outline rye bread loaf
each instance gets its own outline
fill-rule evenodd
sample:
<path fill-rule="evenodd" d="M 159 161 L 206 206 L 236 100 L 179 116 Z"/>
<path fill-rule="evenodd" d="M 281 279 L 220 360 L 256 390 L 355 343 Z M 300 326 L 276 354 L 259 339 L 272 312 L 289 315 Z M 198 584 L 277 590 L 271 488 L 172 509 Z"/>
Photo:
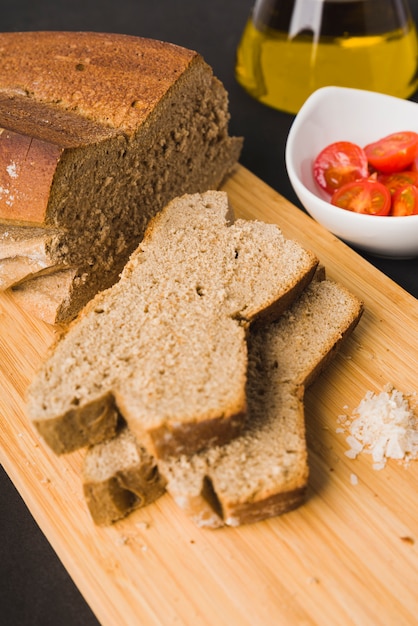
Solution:
<path fill-rule="evenodd" d="M 95 523 L 99 525 L 108 525 L 122 518 L 135 509 L 143 507 L 153 502 L 165 492 L 165 482 L 159 473 L 156 462 L 139 443 L 124 424 L 113 438 L 89 448 L 86 453 L 83 465 L 83 492 L 91 515 Z"/>
<path fill-rule="evenodd" d="M 309 473 L 305 435 L 304 410 L 304 391 L 336 353 L 343 339 L 348 336 L 359 320 L 363 305 L 342 286 L 329 280 L 312 282 L 301 296 L 277 322 L 252 330 L 249 335 L 249 357 L 247 390 L 248 408 L 248 421 L 240 436 L 223 446 L 214 446 L 197 454 L 159 462 L 159 469 L 167 481 L 167 490 L 183 510 L 201 527 L 216 528 L 225 525 L 235 526 L 258 521 L 284 513 L 298 506 L 304 501 Z"/>
<path fill-rule="evenodd" d="M 250 322 L 274 319 L 281 314 L 311 280 L 317 266 L 317 258 L 296 242 L 286 239 L 276 225 L 244 220 L 231 221 L 227 193 L 211 191 L 202 194 L 185 195 L 174 200 L 151 221 L 144 238 L 126 266 L 118 283 L 92 300 L 66 332 L 42 367 L 28 390 L 28 415 L 54 452 L 64 453 L 112 436 L 119 411 L 139 440 L 156 459 L 193 452 L 201 448 L 230 440 L 240 431 L 247 408 L 246 400 L 247 352 L 246 336 Z"/>
<path fill-rule="evenodd" d="M 0 33 L 0 224 L 6 227 L 9 239 L 20 240 L 18 253 L 0 257 L 1 285 L 18 290 L 21 304 L 31 306 L 38 300 L 37 313 L 48 322 L 68 322 L 96 292 L 113 284 L 142 237 L 149 219 L 177 195 L 217 188 L 239 159 L 242 140 L 228 136 L 229 114 L 227 92 L 199 54 L 172 44 L 131 36 L 101 33 L 45 32 Z M 48 299 L 42 311 L 43 296 L 48 292 L 52 268 L 61 271 L 67 268 L 68 288 L 56 305 Z M 33 239 L 30 228 L 36 228 L 41 259 L 37 259 L 40 274 L 33 256 Z M 27 246 L 21 237 L 27 228 Z"/>

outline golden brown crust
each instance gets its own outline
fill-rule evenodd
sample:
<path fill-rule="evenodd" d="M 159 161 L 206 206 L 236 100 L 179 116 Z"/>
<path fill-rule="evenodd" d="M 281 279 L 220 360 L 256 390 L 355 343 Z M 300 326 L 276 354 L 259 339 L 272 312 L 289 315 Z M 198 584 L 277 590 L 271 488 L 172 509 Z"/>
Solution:
<path fill-rule="evenodd" d="M 255 317 L 251 323 L 251 328 L 255 328 L 262 327 L 278 319 L 283 312 L 286 311 L 297 298 L 306 288 L 312 281 L 317 271 L 318 265 L 318 261 L 313 253 L 307 250 L 307 254 L 310 255 L 312 263 L 310 267 L 300 279 L 284 294 L 282 298 L 272 302 L 268 307 L 264 309 Z"/>
<path fill-rule="evenodd" d="M 60 146 L 10 131 L 0 129 L 0 163 L 4 166 L 0 168 L 0 221 L 14 221 L 44 224 L 53 177 L 63 150 Z"/>
<path fill-rule="evenodd" d="M 85 118 L 75 112 L 63 110 L 55 104 L 43 103 L 29 97 L 16 94 L 8 94 L 0 93 L 0 127 L 10 130 L 25 136 L 24 139 L 32 138 L 54 144 L 58 147 L 65 148 L 80 147 L 112 137 L 117 131 L 104 125 Z"/>
<path fill-rule="evenodd" d="M 308 473 L 306 473 L 304 482 L 301 486 L 287 492 L 275 493 L 261 500 L 254 502 L 246 502 L 235 505 L 231 512 L 225 516 L 225 523 L 230 526 L 236 526 L 254 523 L 275 517 L 291 511 L 299 507 L 304 503 L 306 496 Z"/>
<path fill-rule="evenodd" d="M 195 52 L 172 44 L 144 38 L 116 34 L 85 32 L 12 32 L 0 34 L 0 92 L 4 95 L 25 97 L 40 103 L 51 105 L 63 111 L 72 111 L 85 118 L 111 128 L 118 128 L 129 133 L 142 123 L 167 91 L 192 62 L 202 58 Z"/>
<path fill-rule="evenodd" d="M 179 423 L 173 427 L 169 425 L 163 425 L 149 433 L 150 443 L 150 449 L 157 458 L 166 458 L 183 454 L 192 454 L 202 446 L 201 442 L 210 442 L 214 439 L 219 446 L 227 443 L 239 434 L 242 430 L 246 415 L 246 402 L 244 394 L 242 394 L 241 402 L 236 408 L 224 412 L 228 413 L 214 419 L 209 419 L 194 423 Z"/>

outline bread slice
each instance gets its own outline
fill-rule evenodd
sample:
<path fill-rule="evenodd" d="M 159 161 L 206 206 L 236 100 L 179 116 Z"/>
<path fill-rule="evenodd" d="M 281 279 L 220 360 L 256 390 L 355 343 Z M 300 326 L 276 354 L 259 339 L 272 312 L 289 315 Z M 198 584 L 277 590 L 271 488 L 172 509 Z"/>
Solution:
<path fill-rule="evenodd" d="M 12 286 L 15 301 L 21 306 L 29 311 L 33 315 L 46 321 L 54 321 L 56 324 L 56 312 L 64 306 L 74 304 L 74 301 L 77 297 L 77 284 L 82 278 L 78 277 L 75 268 L 59 269 L 56 268 L 53 272 L 38 273 L 30 279 L 21 281 Z"/>
<path fill-rule="evenodd" d="M 303 502 L 308 480 L 308 466 L 304 419 L 304 391 L 336 353 L 343 339 L 349 335 L 359 320 L 363 305 L 342 286 L 329 280 L 312 282 L 298 300 L 277 322 L 249 332 L 249 365 L 247 391 L 248 403 L 248 422 L 240 436 L 223 446 L 214 446 L 193 456 L 183 455 L 176 459 L 159 462 L 160 471 L 167 480 L 167 490 L 183 510 L 201 527 L 216 528 L 225 525 L 234 526 L 258 521 L 281 514 L 298 506 Z"/>
<path fill-rule="evenodd" d="M 95 523 L 99 525 L 109 525 L 122 518 L 135 509 L 143 507 L 153 502 L 165 492 L 165 482 L 159 473 L 155 460 L 147 452 L 136 440 L 125 424 L 112 439 L 89 448 L 86 453 L 83 465 L 83 491 L 91 515 Z"/>
<path fill-rule="evenodd" d="M 217 188 L 237 163 L 243 140 L 228 135 L 229 114 L 227 93 L 208 65 L 196 52 L 172 44 L 131 36 L 99 33 L 49 32 L 0 33 L 0 224 L 12 228 L 43 228 L 45 238 L 52 229 L 54 236 L 47 244 L 48 267 L 71 270 L 72 280 L 67 291 L 54 307 L 49 300 L 42 311 L 43 294 L 48 292 L 49 277 L 44 277 L 44 266 L 38 268 L 42 275 L 34 277 L 36 266 L 31 256 L 30 233 L 27 252 L 21 245 L 19 258 L 13 256 L 3 262 L 3 285 L 11 287 L 18 281 L 19 303 L 30 308 L 38 295 L 37 313 L 50 323 L 68 322 L 96 292 L 113 284 L 142 237 L 149 219 L 177 195 Z"/>
<path fill-rule="evenodd" d="M 240 431 L 247 408 L 246 401 L 247 351 L 246 336 L 249 322 L 275 319 L 312 279 L 318 262 L 315 256 L 297 243 L 286 239 L 276 225 L 244 220 L 229 221 L 230 209 L 226 193 L 211 191 L 201 194 L 185 195 L 174 200 L 152 220 L 145 237 L 125 268 L 119 282 L 93 299 L 63 337 L 30 386 L 27 407 L 30 418 L 49 445 L 59 454 L 103 440 L 112 434 L 120 411 L 135 435 L 154 457 L 163 458 L 184 453 L 190 454 L 206 446 L 228 441 Z"/>
<path fill-rule="evenodd" d="M 49 252 L 50 248 L 54 246 L 54 239 L 56 235 L 53 229 L 31 228 L 8 226 L 0 224 L 0 290 L 4 290 L 18 283 L 27 277 L 38 274 L 54 272 L 59 270 Z"/>

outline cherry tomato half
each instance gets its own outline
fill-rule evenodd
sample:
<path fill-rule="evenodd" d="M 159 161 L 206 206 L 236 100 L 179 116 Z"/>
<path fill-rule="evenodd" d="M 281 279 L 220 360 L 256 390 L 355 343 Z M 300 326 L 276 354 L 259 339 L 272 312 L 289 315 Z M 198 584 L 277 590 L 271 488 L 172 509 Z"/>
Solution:
<path fill-rule="evenodd" d="M 378 176 L 377 180 L 386 186 L 389 190 L 392 196 L 396 190 L 402 187 L 409 185 L 413 185 L 418 187 L 418 171 L 404 170 L 405 171 L 389 174 L 382 174 Z"/>
<path fill-rule="evenodd" d="M 418 188 L 412 184 L 396 190 L 392 199 L 392 204 L 391 215 L 396 216 L 401 216 L 414 215 L 418 214 Z"/>
<path fill-rule="evenodd" d="M 349 182 L 368 177 L 368 166 L 366 154 L 361 147 L 353 143 L 345 141 L 340 141 L 329 145 L 321 151 L 314 161 L 313 168 L 314 177 L 318 185 L 332 195 L 334 191 Z"/>
<path fill-rule="evenodd" d="M 411 165 L 418 153 L 418 133 L 411 131 L 404 131 L 391 134 L 377 141 L 367 145 L 364 149 L 368 161 L 371 166 L 380 172 L 385 173 L 390 173 L 402 171 Z"/>
<path fill-rule="evenodd" d="M 365 214 L 383 216 L 389 214 L 391 206 L 391 196 L 389 190 L 381 183 L 368 180 L 360 180 L 343 185 L 340 189 L 336 190 L 331 199 L 332 204 L 341 208 L 355 212 Z"/>

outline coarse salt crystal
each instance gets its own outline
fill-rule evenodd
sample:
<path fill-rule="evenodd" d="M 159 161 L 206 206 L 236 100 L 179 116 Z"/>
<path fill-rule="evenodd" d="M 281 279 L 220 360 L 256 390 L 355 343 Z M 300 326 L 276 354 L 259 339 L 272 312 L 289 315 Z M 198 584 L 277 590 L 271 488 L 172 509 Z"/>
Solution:
<path fill-rule="evenodd" d="M 358 483 L 358 478 L 356 474 L 352 473 L 350 475 L 350 481 L 352 485 L 357 485 Z"/>
<path fill-rule="evenodd" d="M 382 392 L 378 394 L 368 391 L 352 414 L 351 419 L 345 425 L 345 431 L 349 433 L 346 439 L 349 449 L 344 453 L 348 457 L 354 459 L 362 452 L 372 455 L 374 469 L 378 470 L 383 469 L 388 458 L 406 462 L 418 458 L 418 437 L 417 422 L 407 400 L 401 392 L 388 385 Z M 338 420 L 339 426 L 336 431 L 341 433 L 341 415 Z"/>
<path fill-rule="evenodd" d="M 5 168 L 10 177 L 13 178 L 17 178 L 18 176 L 16 163 L 13 162 Z"/>

